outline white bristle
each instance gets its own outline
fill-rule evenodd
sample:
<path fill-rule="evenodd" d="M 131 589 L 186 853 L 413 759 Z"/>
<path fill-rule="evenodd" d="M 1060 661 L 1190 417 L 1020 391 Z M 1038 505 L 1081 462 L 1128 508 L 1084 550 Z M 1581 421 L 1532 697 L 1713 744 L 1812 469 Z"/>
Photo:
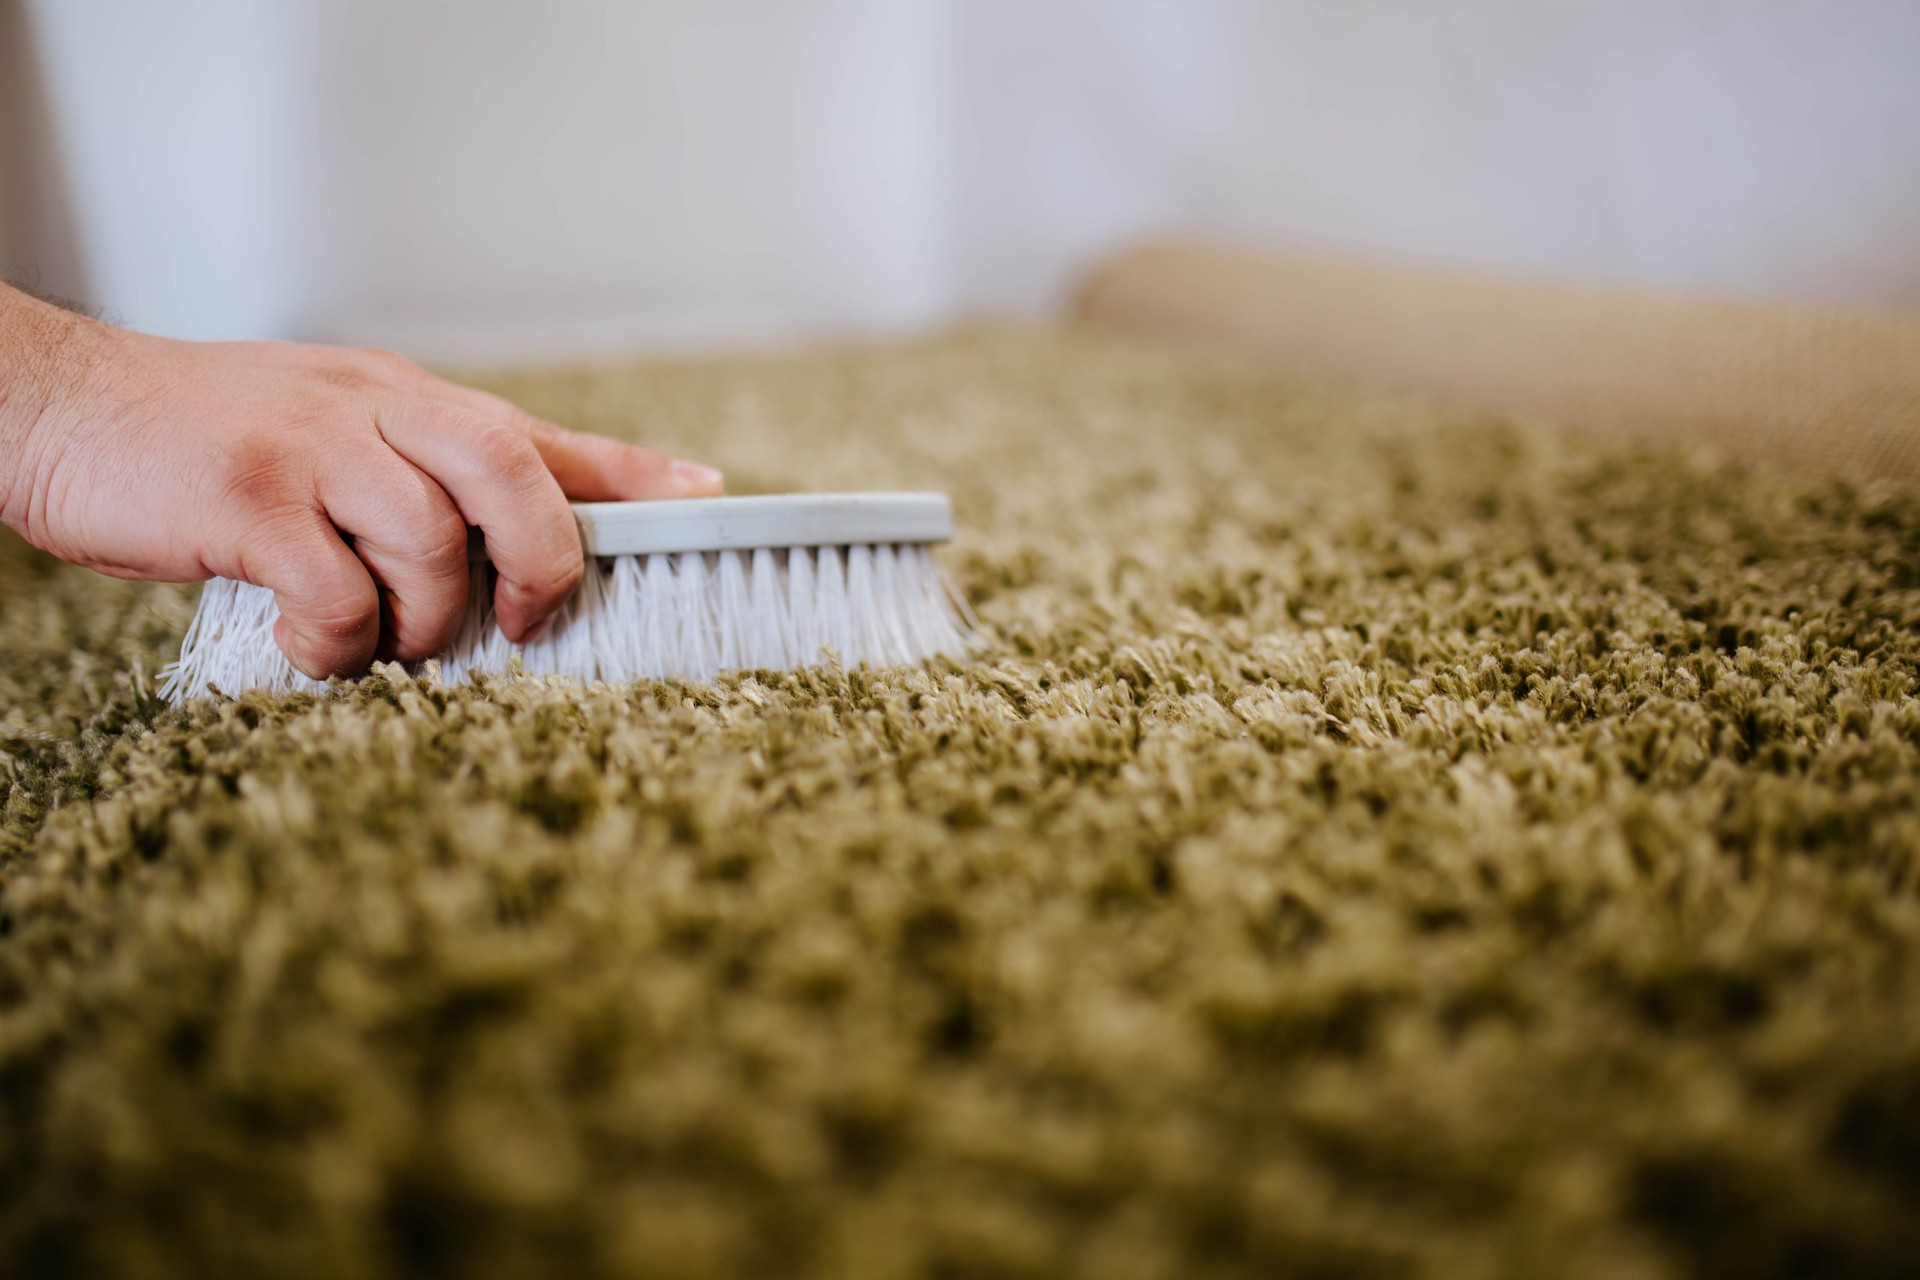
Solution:
<path fill-rule="evenodd" d="M 825 632 L 818 617 L 812 554 L 790 552 L 787 556 L 787 616 L 791 624 L 792 643 L 798 652 L 818 652 L 827 644 Z"/>
<path fill-rule="evenodd" d="M 815 623 L 823 637 L 823 645 L 837 652 L 850 651 L 852 626 L 848 615 L 848 602 L 841 554 L 834 548 L 823 548 L 814 559 L 814 578 L 815 592 L 812 611 Z"/>
<path fill-rule="evenodd" d="M 710 594 L 714 608 L 715 635 L 717 643 L 717 665 L 719 669 L 737 669 L 748 664 L 746 655 L 756 647 L 750 629 L 752 621 L 748 611 L 749 601 L 746 570 L 737 551 L 728 550 L 717 553 L 714 583 Z"/>
<path fill-rule="evenodd" d="M 962 654 L 972 646 L 971 617 L 924 544 L 678 552 L 591 558 L 582 584 L 541 639 L 526 645 L 511 645 L 495 624 L 492 606 L 493 572 L 484 562 L 474 564 L 466 616 L 451 649 L 437 658 L 442 681 L 461 684 L 475 672 L 504 677 L 518 665 L 528 675 L 562 675 L 585 682 L 664 678 L 706 679 L 726 670 L 800 668 L 834 656 L 846 664 L 905 665 L 942 653 Z M 217 578 L 207 584 L 177 660 L 162 673 L 161 694 L 175 704 L 206 696 L 235 696 L 250 690 L 319 692 L 328 687 L 301 674 L 285 659 L 271 635 L 279 613 L 269 589 Z"/>
<path fill-rule="evenodd" d="M 784 591 L 784 575 L 771 549 L 761 548 L 754 552 L 748 579 L 749 602 L 746 609 L 750 617 L 767 621 L 767 626 L 750 629 L 751 647 L 744 657 L 747 666 L 772 668 L 779 666 L 784 655 L 793 652 L 793 627 L 790 611 L 783 607 Z"/>

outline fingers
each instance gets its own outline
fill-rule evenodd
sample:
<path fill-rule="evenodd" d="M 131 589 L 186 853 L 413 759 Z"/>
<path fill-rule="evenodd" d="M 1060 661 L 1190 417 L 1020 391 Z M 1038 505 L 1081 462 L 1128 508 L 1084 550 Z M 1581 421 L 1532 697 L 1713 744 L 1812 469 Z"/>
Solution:
<path fill-rule="evenodd" d="M 379 630 L 379 600 L 370 573 L 319 511 L 308 509 L 287 514 L 276 521 L 277 527 L 262 529 L 241 553 L 239 577 L 274 591 L 280 617 L 274 628 L 275 641 L 295 667 L 314 679 L 355 673 L 366 668 L 374 653 Z"/>
<path fill-rule="evenodd" d="M 467 525 L 454 503 L 441 488 L 398 454 L 374 444 L 363 457 L 318 477 L 315 488 L 328 517 L 338 529 L 353 536 L 353 549 L 380 590 L 380 625 L 376 656 L 389 660 L 418 661 L 442 652 L 451 644 L 463 621 L 469 588 Z"/>
<path fill-rule="evenodd" d="M 583 570 L 578 531 L 565 499 L 608 501 L 712 496 L 724 491 L 722 474 L 710 467 L 607 438 L 573 432 L 531 417 L 499 397 L 442 381 L 404 360 L 378 351 L 352 352 L 364 375 L 393 390 L 376 412 L 376 426 L 388 445 L 415 471 L 421 492 L 402 502 L 355 482 L 326 499 L 329 512 L 348 532 L 389 598 L 388 634 L 381 651 L 409 660 L 437 652 L 456 634 L 468 584 L 462 540 L 456 561 L 447 510 L 431 497 L 439 492 L 460 522 L 480 527 L 498 575 L 494 606 L 498 626 L 511 641 L 521 641 L 548 621 L 579 583 Z"/>
<path fill-rule="evenodd" d="M 717 496 L 724 492 L 724 476 L 715 468 L 600 435 L 572 431 L 530 416 L 500 397 L 423 375 L 413 389 L 515 427 L 529 436 L 566 496 L 577 501 L 622 501 Z"/>
<path fill-rule="evenodd" d="M 393 450 L 432 480 L 453 501 L 465 523 L 482 529 L 489 557 L 499 574 L 494 604 L 497 623 L 510 641 L 519 642 L 551 617 L 580 582 L 584 567 L 577 526 L 561 489 L 528 436 L 515 427 L 439 400 L 400 396 L 384 402 L 376 412 L 377 429 Z"/>
<path fill-rule="evenodd" d="M 529 418 L 531 439 L 564 493 L 578 501 L 610 501 L 717 496 L 724 491 L 724 477 L 717 469 L 602 436 L 571 431 Z"/>

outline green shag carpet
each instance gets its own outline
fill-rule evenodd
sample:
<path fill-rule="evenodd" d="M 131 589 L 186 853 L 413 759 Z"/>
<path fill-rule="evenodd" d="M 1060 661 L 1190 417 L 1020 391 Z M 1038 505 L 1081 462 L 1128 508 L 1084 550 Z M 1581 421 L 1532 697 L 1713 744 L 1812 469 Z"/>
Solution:
<path fill-rule="evenodd" d="M 163 709 L 150 691 L 190 612 L 190 590 L 118 584 L 0 545 L 0 1264 L 4 1275 L 487 1277 L 1913 1276 L 1920 1256 L 1920 498 L 1602 446 L 1105 338 L 987 333 L 892 350 L 494 378 L 537 413 L 713 458 L 740 488 L 949 488 L 965 531 L 946 556 L 990 640 L 976 658 L 899 671 L 754 672 L 708 685 L 497 682 L 450 690 L 389 669 L 335 695 Z"/>

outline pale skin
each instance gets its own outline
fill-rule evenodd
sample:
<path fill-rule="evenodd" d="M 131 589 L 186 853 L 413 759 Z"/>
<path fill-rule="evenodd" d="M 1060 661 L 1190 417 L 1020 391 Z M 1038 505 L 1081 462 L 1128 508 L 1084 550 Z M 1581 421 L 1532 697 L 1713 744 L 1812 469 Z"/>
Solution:
<path fill-rule="evenodd" d="M 0 285 L 0 520 L 34 545 L 64 560 L 123 578 L 184 582 L 224 576 L 273 589 L 281 613 L 274 638 L 295 666 L 314 678 L 357 673 L 376 658 L 415 662 L 445 649 L 458 630 L 469 595 L 468 526 L 480 528 L 499 577 L 493 604 L 503 633 L 516 643 L 540 635 L 583 576 L 582 551 L 568 502 L 711 496 L 722 492 L 722 476 L 711 467 L 541 421 L 498 397 L 441 380 L 389 352 L 284 343 L 193 343 L 156 338 L 78 316 Z"/>

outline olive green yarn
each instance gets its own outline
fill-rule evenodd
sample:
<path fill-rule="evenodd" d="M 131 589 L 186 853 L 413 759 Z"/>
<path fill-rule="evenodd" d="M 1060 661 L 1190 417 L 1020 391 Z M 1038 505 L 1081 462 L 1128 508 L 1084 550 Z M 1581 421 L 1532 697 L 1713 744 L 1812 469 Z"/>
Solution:
<path fill-rule="evenodd" d="M 952 491 L 963 534 L 945 554 L 990 640 L 977 658 L 896 672 L 828 669 L 614 688 L 509 680 L 450 690 L 388 669 L 337 695 L 162 708 L 151 685 L 191 611 L 190 590 L 114 583 L 0 543 L 0 1275 L 461 1276 L 1900 1276 L 1920 1262 L 1920 499 L 1601 446 L 1106 338 L 990 333 L 889 350 L 492 378 L 536 413 L 718 461 L 738 489 L 930 487 Z"/>

